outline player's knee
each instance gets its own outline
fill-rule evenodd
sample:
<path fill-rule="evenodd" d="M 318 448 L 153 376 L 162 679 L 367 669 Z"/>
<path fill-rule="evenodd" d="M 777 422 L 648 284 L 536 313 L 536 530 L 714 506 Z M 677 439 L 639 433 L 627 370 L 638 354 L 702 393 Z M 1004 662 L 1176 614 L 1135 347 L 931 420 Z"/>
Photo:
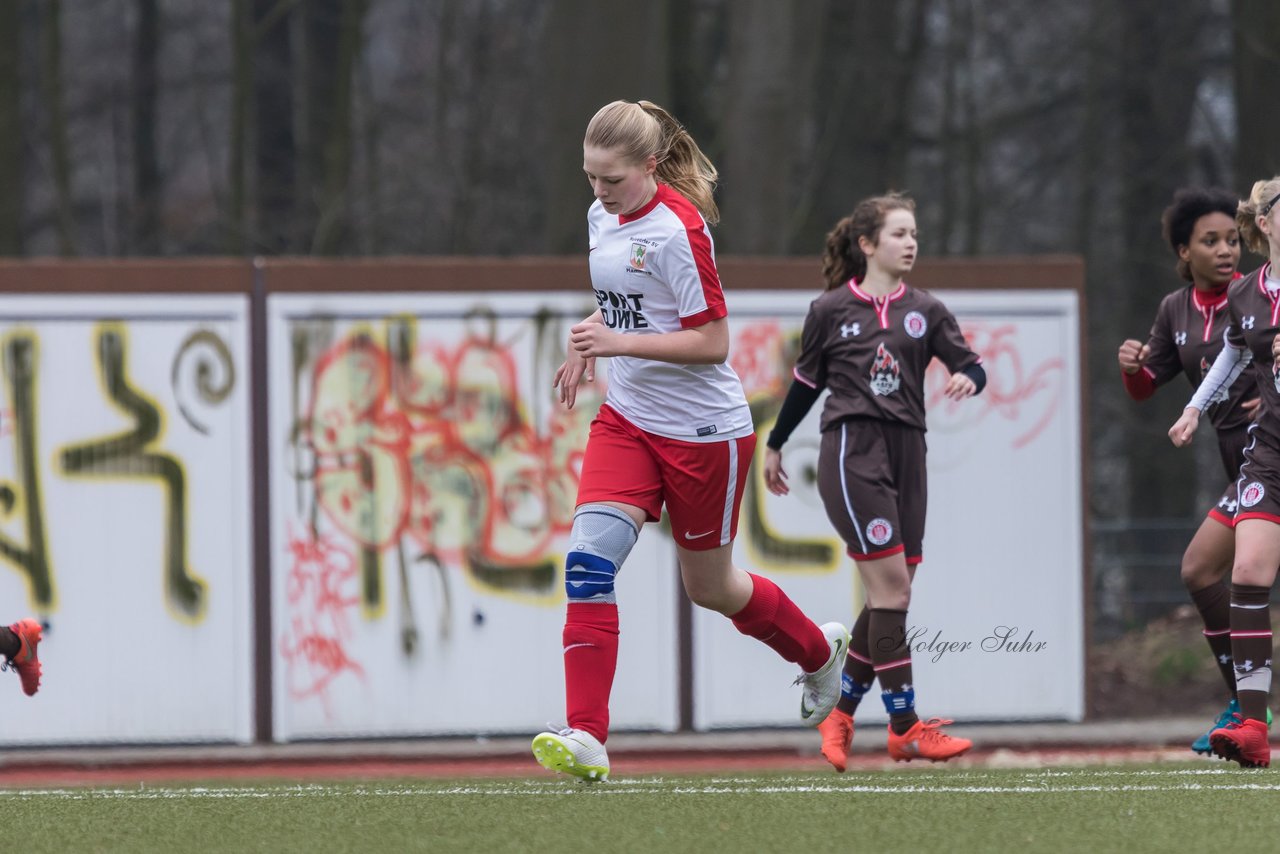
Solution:
<path fill-rule="evenodd" d="M 1185 587 L 1190 591 L 1194 592 L 1221 580 L 1229 572 L 1230 566 L 1219 560 L 1211 560 L 1207 555 L 1194 549 L 1188 549 L 1184 556 L 1181 564 L 1180 577 Z"/>
<path fill-rule="evenodd" d="M 683 579 L 683 584 L 686 594 L 692 603 L 696 606 L 713 610 L 720 610 L 719 605 L 725 597 L 725 591 L 723 585 L 714 583 L 712 579 L 697 577 L 691 577 L 686 575 Z"/>
<path fill-rule="evenodd" d="M 616 601 L 614 587 L 615 578 L 638 537 L 638 528 L 626 513 L 607 505 L 597 504 L 585 504 L 576 511 L 570 537 L 570 549 L 566 558 L 565 581 L 566 593 L 570 602 L 612 603 Z"/>
<path fill-rule="evenodd" d="M 911 596 L 910 585 L 905 587 L 889 587 L 877 591 L 874 598 L 874 607 L 878 609 L 909 611 Z"/>
<path fill-rule="evenodd" d="M 1270 587 L 1274 584 L 1277 573 L 1277 568 L 1265 560 L 1259 559 L 1258 555 L 1245 555 L 1237 554 L 1234 563 L 1231 576 L 1231 584 L 1264 587 Z"/>

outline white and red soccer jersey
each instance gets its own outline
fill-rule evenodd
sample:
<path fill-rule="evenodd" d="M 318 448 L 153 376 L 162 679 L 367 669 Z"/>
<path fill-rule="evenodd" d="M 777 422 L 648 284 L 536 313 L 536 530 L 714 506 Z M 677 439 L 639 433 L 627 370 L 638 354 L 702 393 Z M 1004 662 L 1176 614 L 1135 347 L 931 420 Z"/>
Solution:
<path fill-rule="evenodd" d="M 606 213 L 598 200 L 588 211 L 591 280 L 604 323 L 615 332 L 640 335 L 672 332 L 697 327 L 728 314 L 714 259 L 714 248 L 708 228 L 695 206 L 673 188 L 659 183 L 655 197 L 635 213 L 619 216 Z M 664 437 L 695 442 L 708 442 L 745 437 L 755 431 L 740 379 L 728 364 L 680 365 L 641 358 L 611 357 L 606 403 L 642 430 Z"/>

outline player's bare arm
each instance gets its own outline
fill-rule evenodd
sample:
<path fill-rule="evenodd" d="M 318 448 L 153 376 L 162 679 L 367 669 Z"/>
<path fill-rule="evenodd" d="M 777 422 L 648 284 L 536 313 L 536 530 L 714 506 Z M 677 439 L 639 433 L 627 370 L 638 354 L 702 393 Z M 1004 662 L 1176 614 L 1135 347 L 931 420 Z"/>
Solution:
<path fill-rule="evenodd" d="M 974 395 L 977 390 L 976 384 L 968 375 L 958 372 L 951 375 L 944 389 L 945 398 L 958 401 Z"/>
<path fill-rule="evenodd" d="M 595 357 L 584 357 L 574 347 L 571 338 L 567 348 L 565 361 L 561 364 L 554 375 L 553 386 L 557 391 L 558 400 L 571 410 L 576 400 L 576 392 L 581 382 L 585 381 L 589 383 L 594 381 Z M 602 325 L 602 313 L 598 310 L 573 328 L 575 329 L 586 324 L 595 324 Z"/>
<path fill-rule="evenodd" d="M 1177 421 L 1169 430 L 1169 435 L 1172 442 L 1176 447 L 1184 447 L 1190 444 L 1197 428 L 1200 416 L 1200 411 L 1194 407 L 1187 407 Z"/>
<path fill-rule="evenodd" d="M 770 492 L 776 495 L 783 496 L 789 494 L 789 487 L 786 481 L 789 477 L 782 465 L 782 451 L 771 448 L 765 448 L 764 476 L 766 485 Z"/>
<path fill-rule="evenodd" d="M 722 363 L 727 359 L 729 350 L 729 333 L 727 319 L 720 318 L 697 327 L 670 332 L 644 335 L 617 333 L 600 323 L 584 323 L 576 325 L 571 331 L 571 347 L 584 357 L 624 356 L 685 365 Z"/>

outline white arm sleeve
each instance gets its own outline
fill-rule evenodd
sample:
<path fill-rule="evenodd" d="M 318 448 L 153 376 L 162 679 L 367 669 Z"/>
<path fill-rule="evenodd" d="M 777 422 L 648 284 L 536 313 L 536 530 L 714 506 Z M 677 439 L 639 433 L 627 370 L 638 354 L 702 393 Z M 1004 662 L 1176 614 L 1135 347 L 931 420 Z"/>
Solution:
<path fill-rule="evenodd" d="M 1245 348 L 1238 349 L 1227 343 L 1224 334 L 1224 346 L 1210 369 L 1197 389 L 1187 406 L 1202 412 L 1219 392 L 1229 388 L 1232 384 L 1252 361 L 1252 352 Z"/>

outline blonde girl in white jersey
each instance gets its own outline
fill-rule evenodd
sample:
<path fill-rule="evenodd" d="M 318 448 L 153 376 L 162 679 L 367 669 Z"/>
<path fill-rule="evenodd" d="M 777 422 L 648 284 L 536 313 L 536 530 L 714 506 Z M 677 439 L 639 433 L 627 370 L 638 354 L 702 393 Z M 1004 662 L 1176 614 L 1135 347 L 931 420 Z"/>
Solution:
<path fill-rule="evenodd" d="M 599 110 L 588 125 L 584 141 L 584 170 L 596 198 L 588 213 L 591 280 L 599 310 L 571 329 L 566 359 L 554 376 L 560 401 L 572 408 L 580 381 L 593 374 L 596 357 L 611 357 L 608 394 L 591 426 L 583 464 L 565 574 L 568 603 L 563 637 L 568 726 L 535 736 L 532 751 L 543 766 L 592 781 L 607 778 L 608 701 L 616 665 L 619 625 L 613 582 L 645 522 L 658 521 L 664 504 L 669 513 L 685 591 L 695 604 L 727 615 L 739 631 L 762 641 L 803 670 L 802 721 L 816 727 L 832 709 L 840 694 L 840 669 L 848 643 L 847 629 L 837 623 L 814 625 L 773 582 L 735 567 L 731 555 L 741 498 L 755 445 L 754 429 L 740 381 L 727 363 L 730 330 L 709 227 L 720 218 L 712 196 L 717 170 L 672 115 L 653 103 L 615 101 Z"/>

